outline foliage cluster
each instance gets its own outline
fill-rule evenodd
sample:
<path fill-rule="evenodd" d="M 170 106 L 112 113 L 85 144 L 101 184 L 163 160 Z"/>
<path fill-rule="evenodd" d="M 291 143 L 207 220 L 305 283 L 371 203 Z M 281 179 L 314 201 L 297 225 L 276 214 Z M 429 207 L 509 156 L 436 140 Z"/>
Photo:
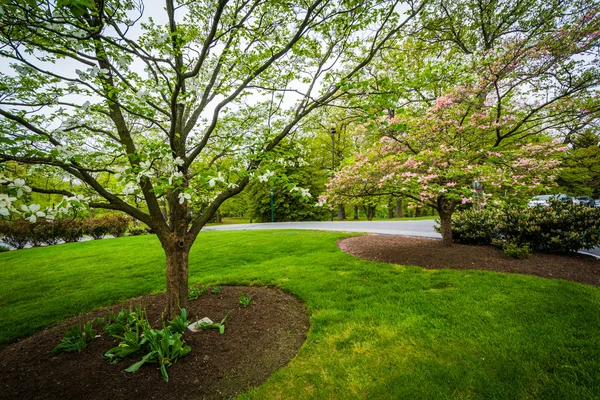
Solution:
<path fill-rule="evenodd" d="M 506 243 L 513 244 L 518 247 L 528 246 L 531 250 L 550 253 L 575 252 L 581 249 L 590 249 L 600 244 L 600 209 L 581 206 L 564 202 L 553 201 L 548 207 L 539 207 L 523 209 L 512 206 L 508 206 L 499 211 L 491 209 L 460 211 L 453 216 L 453 226 L 452 235 L 457 242 L 467 244 L 490 244 L 495 240 L 500 239 Z"/>
<path fill-rule="evenodd" d="M 92 339 L 96 338 L 96 332 L 93 328 L 94 324 L 101 324 L 106 322 L 104 329 L 108 334 L 121 341 L 117 346 L 109 350 L 104 354 L 105 358 L 114 363 L 133 355 L 145 353 L 141 360 L 135 363 L 124 371 L 129 372 L 136 372 L 145 362 L 155 362 L 159 364 L 161 373 L 164 379 L 168 381 L 167 367 L 171 365 L 191 351 L 190 347 L 186 345 L 182 337 L 186 330 L 189 323 L 185 309 L 181 309 L 181 314 L 172 320 L 167 327 L 160 330 L 152 328 L 148 320 L 146 311 L 137 306 L 128 310 L 122 309 L 118 314 L 110 313 L 107 323 L 104 318 L 99 318 L 86 322 L 83 327 L 71 326 L 58 346 L 54 348 L 53 352 L 71 352 L 83 350 Z"/>
<path fill-rule="evenodd" d="M 107 216 L 92 218 L 85 220 L 83 227 L 84 233 L 92 237 L 96 240 L 101 239 L 108 234 L 117 237 L 122 237 L 128 229 L 129 219 L 123 215 L 107 215 Z"/>
<path fill-rule="evenodd" d="M 88 343 L 96 337 L 96 331 L 94 328 L 94 324 L 101 324 L 105 322 L 105 318 L 96 318 L 85 323 L 83 327 L 76 325 L 70 327 L 63 338 L 60 344 L 56 346 L 52 351 L 56 353 L 61 352 L 79 352 L 86 348 Z"/>
<path fill-rule="evenodd" d="M 485 245 L 490 245 L 494 239 L 498 238 L 498 224 L 500 217 L 499 211 L 495 209 L 468 209 L 454 214 L 452 220 L 452 232 L 453 240 L 462 244 Z M 440 227 L 436 225 L 435 228 L 438 233 L 440 232 Z"/>
<path fill-rule="evenodd" d="M 519 259 L 523 259 L 528 258 L 530 254 L 530 250 L 529 246 L 525 245 L 526 246 L 520 246 L 516 244 L 508 242 L 505 242 L 502 247 L 504 254 L 511 257 Z"/>
<path fill-rule="evenodd" d="M 34 223 L 27 220 L 0 221 L 0 236 L 2 236 L 2 241 L 14 248 L 21 249 L 30 244 L 35 247 L 42 245 L 54 245 L 61 241 L 67 243 L 79 241 L 83 235 L 83 224 L 81 220 L 75 219 L 61 219 L 53 221 L 45 220 L 38 220 Z"/>
<path fill-rule="evenodd" d="M 101 217 L 95 218 L 83 221 L 79 219 L 71 218 L 53 220 L 41 219 L 37 219 L 34 223 L 28 220 L 0 221 L 0 235 L 5 243 L 14 248 L 21 249 L 30 244 L 34 247 L 45 245 L 53 245 L 62 242 L 69 243 L 78 241 L 86 234 L 91 236 L 95 239 L 100 239 L 108 234 L 118 237 L 123 236 L 127 230 L 128 226 L 128 217 L 117 215 L 108 215 Z"/>

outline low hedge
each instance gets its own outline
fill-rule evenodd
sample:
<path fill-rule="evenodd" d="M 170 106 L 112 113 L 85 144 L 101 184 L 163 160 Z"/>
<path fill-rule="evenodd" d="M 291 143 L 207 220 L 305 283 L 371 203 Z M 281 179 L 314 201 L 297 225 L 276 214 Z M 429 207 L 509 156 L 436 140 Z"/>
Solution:
<path fill-rule="evenodd" d="M 62 242 L 67 243 L 79 241 L 85 235 L 89 235 L 98 240 L 108 234 L 118 237 L 123 236 L 127 231 L 129 220 L 126 216 L 118 215 L 110 215 L 102 217 L 96 218 L 83 221 L 79 219 L 66 219 L 50 220 L 40 219 L 34 223 L 25 220 L 5 221 L 0 221 L 0 235 L 3 241 L 12 248 L 21 249 L 29 244 L 34 247 L 45 245 L 53 245 Z"/>
<path fill-rule="evenodd" d="M 575 252 L 581 249 L 590 249 L 600 245 L 600 208 L 583 207 L 579 205 L 555 201 L 546 207 L 525 208 L 507 207 L 501 210 L 471 210 L 454 213 L 452 221 L 453 225 L 452 230 L 453 238 L 457 243 L 470 244 L 491 244 L 495 239 L 521 247 L 528 247 L 532 250 L 550 253 Z"/>

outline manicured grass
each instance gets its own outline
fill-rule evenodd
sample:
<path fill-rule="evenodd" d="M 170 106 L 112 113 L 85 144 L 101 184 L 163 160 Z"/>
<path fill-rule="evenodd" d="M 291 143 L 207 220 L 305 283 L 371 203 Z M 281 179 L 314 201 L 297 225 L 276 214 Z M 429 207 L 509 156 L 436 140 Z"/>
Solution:
<path fill-rule="evenodd" d="M 311 330 L 306 343 L 296 358 L 262 385 L 240 398 L 341 399 L 429 399 L 462 398 L 509 399 L 524 398 L 567 399 L 599 398 L 600 385 L 600 290 L 596 288 L 565 281 L 478 271 L 429 270 L 360 260 L 339 251 L 334 242 L 348 234 L 304 231 L 244 231 L 240 232 L 202 232 L 192 251 L 190 269 L 191 283 L 275 285 L 295 294 L 305 302 L 311 315 Z M 164 290 L 163 255 L 155 236 L 139 236 L 0 253 L 0 342 L 10 341 L 71 315 L 138 295 Z"/>

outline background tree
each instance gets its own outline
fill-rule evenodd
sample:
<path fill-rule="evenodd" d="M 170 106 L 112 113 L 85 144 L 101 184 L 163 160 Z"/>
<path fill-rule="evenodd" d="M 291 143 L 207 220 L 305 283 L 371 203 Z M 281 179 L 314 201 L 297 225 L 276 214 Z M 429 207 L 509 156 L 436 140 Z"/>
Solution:
<path fill-rule="evenodd" d="M 594 132 L 594 128 L 588 128 L 579 134 L 574 136 L 570 136 L 568 142 L 570 145 L 562 161 L 561 167 L 561 171 L 558 175 L 558 183 L 561 191 L 575 195 L 585 195 L 592 196 L 596 198 L 600 197 L 600 135 Z"/>
<path fill-rule="evenodd" d="M 316 0 L 303 3 L 268 0 L 234 0 L 178 2 L 167 0 L 163 11 L 148 8 L 136 1 L 67 0 L 55 2 L 5 1 L 0 14 L 0 57 L 11 66 L 0 75 L 0 161 L 44 165 L 48 174 L 60 170 L 74 176 L 80 186 L 72 191 L 56 190 L 57 194 L 87 193 L 89 207 L 123 211 L 154 229 L 166 254 L 168 313 L 187 304 L 188 253 L 198 233 L 225 200 L 241 192 L 251 179 L 263 174 L 261 164 L 284 138 L 302 128 L 297 124 L 314 110 L 341 97 L 344 87 L 390 39 L 410 27 L 410 21 L 422 6 L 409 1 L 409 13 L 398 14 L 398 1 L 340 1 Z M 102 179 L 107 174 L 118 180 L 114 186 L 106 187 Z M 143 198 L 144 207 L 135 206 Z"/>

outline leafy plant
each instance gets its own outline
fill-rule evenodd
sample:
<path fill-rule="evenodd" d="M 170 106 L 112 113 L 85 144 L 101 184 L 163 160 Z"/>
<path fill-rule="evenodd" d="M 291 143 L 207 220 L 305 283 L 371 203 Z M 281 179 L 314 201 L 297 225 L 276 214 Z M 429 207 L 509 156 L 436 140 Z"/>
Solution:
<path fill-rule="evenodd" d="M 90 236 L 95 240 L 101 239 L 107 234 L 109 229 L 108 225 L 104 219 L 105 218 L 93 218 L 87 220 L 83 222 L 83 229 L 84 233 Z"/>
<path fill-rule="evenodd" d="M 252 301 L 253 297 L 247 294 L 241 293 L 239 298 L 239 302 L 243 307 L 247 307 Z"/>
<path fill-rule="evenodd" d="M 178 333 L 182 334 L 185 333 L 190 322 L 188 321 L 187 317 L 186 308 L 182 309 L 181 308 L 181 312 L 180 316 L 175 317 L 172 321 L 170 321 L 168 329 L 172 332 L 174 333 Z"/>
<path fill-rule="evenodd" d="M 10 251 L 10 248 L 9 247 L 4 245 L 0 245 L 0 253 Z"/>
<path fill-rule="evenodd" d="M 213 286 L 211 292 L 211 293 L 216 294 L 220 294 L 222 291 L 222 287 L 220 286 Z"/>
<path fill-rule="evenodd" d="M 109 215 L 104 217 L 104 221 L 107 228 L 107 233 L 115 237 L 120 237 L 124 236 L 125 232 L 127 232 L 129 223 L 129 219 L 124 215 Z"/>
<path fill-rule="evenodd" d="M 140 332 L 140 325 L 136 325 L 133 329 L 124 332 L 123 336 L 114 336 L 121 339 L 119 345 L 107 351 L 103 356 L 115 363 L 119 360 L 130 356 L 138 352 L 146 342 L 146 340 Z"/>
<path fill-rule="evenodd" d="M 130 227 L 127 231 L 129 234 L 131 236 L 146 235 L 150 233 L 147 227 Z"/>
<path fill-rule="evenodd" d="M 218 329 L 220 334 L 224 334 L 225 328 L 225 322 L 231 313 L 229 311 L 221 321 L 220 323 L 214 323 L 198 322 L 197 325 L 202 329 Z"/>
<path fill-rule="evenodd" d="M 167 368 L 177 361 L 180 358 L 188 355 L 191 349 L 182 338 L 182 334 L 172 332 L 167 328 L 161 330 L 151 329 L 146 330 L 143 334 L 145 343 L 149 348 L 149 352 L 139 361 L 129 367 L 124 371 L 133 373 L 137 371 L 141 366 L 147 362 L 155 362 L 159 364 L 160 370 L 164 380 L 168 382 L 168 377 Z"/>
<path fill-rule="evenodd" d="M 83 328 L 76 325 L 70 327 L 63 338 L 60 344 L 55 347 L 52 351 L 55 353 L 62 352 L 79 352 L 85 348 L 90 341 L 94 339 L 97 332 L 93 327 L 94 324 L 99 323 L 103 323 L 105 322 L 104 318 L 96 318 L 96 319 L 88 321 L 84 324 Z"/>
<path fill-rule="evenodd" d="M 526 246 L 520 246 L 516 244 L 512 243 L 504 243 L 503 248 L 504 254 L 511 257 L 519 259 L 524 259 L 530 257 L 530 250 L 529 246 L 525 245 Z"/>
<path fill-rule="evenodd" d="M 0 221 L 0 235 L 5 243 L 14 248 L 18 249 L 22 249 L 30 242 L 31 236 L 31 232 L 30 223 L 24 220 L 19 220 L 10 222 L 6 221 Z"/>
<path fill-rule="evenodd" d="M 108 332 L 111 336 L 121 339 L 126 332 L 138 328 L 142 331 L 151 327 L 148 321 L 146 311 L 137 305 L 133 311 L 130 305 L 129 310 L 123 309 L 116 315 L 111 312 L 109 315 L 109 321 L 104 330 Z"/>
<path fill-rule="evenodd" d="M 208 293 L 208 288 L 198 287 L 190 287 L 188 291 L 188 299 L 190 300 L 194 300 L 198 299 L 201 295 Z"/>
<path fill-rule="evenodd" d="M 452 237 L 454 242 L 464 244 L 486 245 L 491 244 L 494 239 L 498 237 L 498 227 L 499 215 L 498 211 L 491 209 L 471 209 L 454 213 L 452 217 Z M 435 225 L 435 229 L 438 233 L 441 232 L 439 225 Z"/>

